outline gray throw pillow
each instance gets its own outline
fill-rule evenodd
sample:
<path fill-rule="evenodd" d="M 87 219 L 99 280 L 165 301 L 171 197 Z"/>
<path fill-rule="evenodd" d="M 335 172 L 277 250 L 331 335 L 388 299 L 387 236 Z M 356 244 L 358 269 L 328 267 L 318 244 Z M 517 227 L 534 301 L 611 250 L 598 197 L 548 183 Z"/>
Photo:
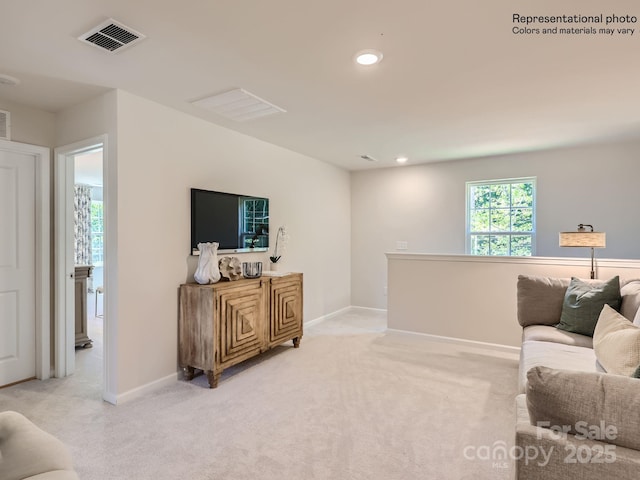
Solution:
<path fill-rule="evenodd" d="M 620 284 L 619 277 L 616 276 L 606 282 L 598 283 L 589 283 L 574 277 L 572 278 L 564 298 L 560 320 L 556 327 L 563 330 L 592 337 L 599 316 L 604 305 L 607 304 L 615 310 L 619 311 L 621 303 Z"/>
<path fill-rule="evenodd" d="M 559 278 L 524 275 L 519 275 L 517 282 L 517 317 L 519 324 L 523 327 L 530 325 L 548 325 L 552 326 L 558 323 L 561 315 L 563 302 L 565 294 L 570 282 L 570 278 Z"/>
<path fill-rule="evenodd" d="M 597 372 L 584 372 L 552 369 L 547 367 L 534 367 L 527 372 L 527 384 L 526 399 L 532 425 L 564 430 L 569 434 L 577 434 L 580 438 L 589 437 L 589 432 L 602 435 L 606 438 L 593 438 L 609 443 L 637 450 L 640 449 L 640 406 L 640 379 Z"/>

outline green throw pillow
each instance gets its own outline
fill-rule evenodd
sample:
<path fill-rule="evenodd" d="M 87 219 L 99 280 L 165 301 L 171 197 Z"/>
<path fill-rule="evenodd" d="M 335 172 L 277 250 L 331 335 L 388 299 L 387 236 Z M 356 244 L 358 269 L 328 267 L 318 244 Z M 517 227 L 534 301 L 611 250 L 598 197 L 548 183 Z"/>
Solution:
<path fill-rule="evenodd" d="M 573 277 L 565 294 L 560 321 L 555 327 L 563 330 L 593 337 L 594 330 L 603 307 L 606 303 L 618 312 L 621 305 L 620 283 L 618 275 L 603 283 L 589 283 Z"/>

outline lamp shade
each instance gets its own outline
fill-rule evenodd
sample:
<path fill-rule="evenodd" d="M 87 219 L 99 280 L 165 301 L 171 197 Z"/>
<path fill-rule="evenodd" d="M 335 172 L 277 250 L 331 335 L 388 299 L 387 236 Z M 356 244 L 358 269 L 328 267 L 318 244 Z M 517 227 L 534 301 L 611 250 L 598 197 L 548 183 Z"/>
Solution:
<path fill-rule="evenodd" d="M 593 232 L 581 231 L 575 232 L 560 232 L 559 237 L 559 247 L 581 247 L 602 248 L 606 248 L 606 234 L 603 232 Z"/>

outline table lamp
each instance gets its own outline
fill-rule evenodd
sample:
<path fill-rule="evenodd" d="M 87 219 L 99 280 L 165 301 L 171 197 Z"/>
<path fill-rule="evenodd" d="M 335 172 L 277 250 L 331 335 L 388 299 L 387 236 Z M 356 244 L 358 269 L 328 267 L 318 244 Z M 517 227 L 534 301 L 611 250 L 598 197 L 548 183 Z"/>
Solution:
<path fill-rule="evenodd" d="M 591 267 L 590 278 L 595 279 L 594 258 L 594 248 L 606 248 L 606 234 L 603 232 L 595 232 L 592 225 L 584 224 L 578 224 L 578 230 L 574 232 L 560 232 L 559 237 L 559 247 L 586 247 L 591 248 Z M 586 230 L 587 226 L 590 230 Z"/>

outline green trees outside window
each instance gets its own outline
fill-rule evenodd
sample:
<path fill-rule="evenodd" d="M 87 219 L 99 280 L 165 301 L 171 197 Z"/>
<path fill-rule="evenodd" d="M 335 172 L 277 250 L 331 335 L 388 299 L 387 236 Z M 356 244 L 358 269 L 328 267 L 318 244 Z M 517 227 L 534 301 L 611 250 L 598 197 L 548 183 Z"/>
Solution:
<path fill-rule="evenodd" d="M 474 255 L 517 256 L 532 256 L 535 252 L 535 178 L 514 179 L 467 183 L 467 253 Z"/>

